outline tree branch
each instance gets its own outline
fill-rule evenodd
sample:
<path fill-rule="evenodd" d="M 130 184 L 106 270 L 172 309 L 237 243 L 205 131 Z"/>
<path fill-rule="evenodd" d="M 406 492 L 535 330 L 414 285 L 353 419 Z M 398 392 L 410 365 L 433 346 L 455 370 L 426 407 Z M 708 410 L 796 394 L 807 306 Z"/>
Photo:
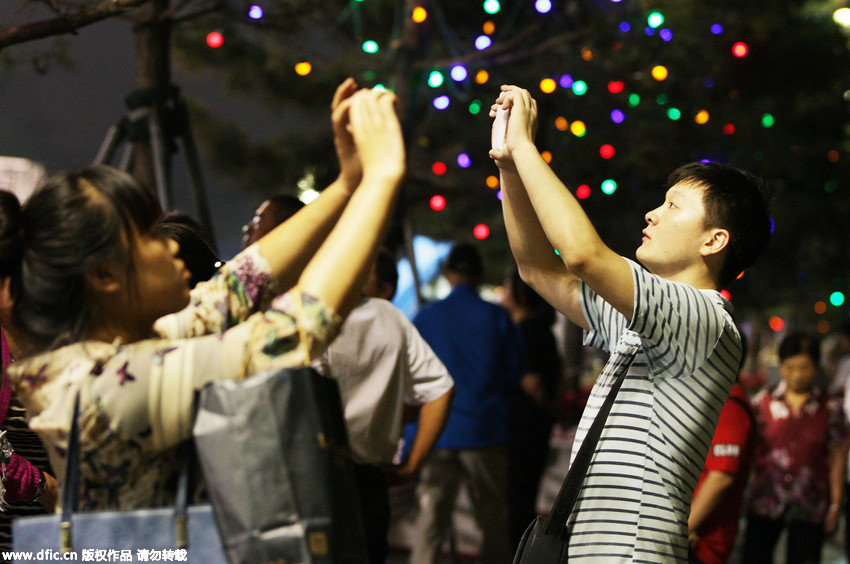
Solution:
<path fill-rule="evenodd" d="M 138 7 L 148 2 L 150 0 L 105 0 L 96 5 L 85 7 L 75 12 L 52 18 L 24 24 L 0 30 L 0 50 L 13 45 L 26 42 L 69 33 L 75 33 L 78 29 Z"/>

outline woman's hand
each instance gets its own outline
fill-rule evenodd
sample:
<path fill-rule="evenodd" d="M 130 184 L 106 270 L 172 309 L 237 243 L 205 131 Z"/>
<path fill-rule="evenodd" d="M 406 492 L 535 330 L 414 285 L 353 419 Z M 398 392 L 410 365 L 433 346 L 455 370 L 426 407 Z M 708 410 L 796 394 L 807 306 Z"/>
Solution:
<path fill-rule="evenodd" d="M 352 135 L 349 129 L 349 116 L 350 98 L 356 91 L 357 85 L 353 78 L 348 78 L 337 87 L 331 104 L 332 114 L 332 123 L 334 134 L 334 143 L 340 166 L 340 178 L 348 191 L 352 192 L 360 182 L 362 175 L 362 167 Z"/>
<path fill-rule="evenodd" d="M 404 176 L 406 169 L 404 144 L 400 125 L 395 109 L 397 99 L 393 93 L 372 90 L 362 90 L 352 96 L 349 112 L 350 128 L 363 170 L 364 184 L 366 177 L 389 179 L 396 183 Z"/>

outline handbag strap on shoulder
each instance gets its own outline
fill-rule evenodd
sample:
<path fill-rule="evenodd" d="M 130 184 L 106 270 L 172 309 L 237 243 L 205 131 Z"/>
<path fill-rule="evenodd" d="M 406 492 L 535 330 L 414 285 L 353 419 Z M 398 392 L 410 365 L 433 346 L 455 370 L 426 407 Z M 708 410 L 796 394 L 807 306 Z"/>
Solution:
<path fill-rule="evenodd" d="M 62 494 L 62 506 L 60 524 L 60 549 L 64 552 L 72 552 L 72 515 L 78 510 L 79 500 L 80 468 L 80 457 L 81 445 L 79 420 L 80 416 L 80 391 L 76 391 L 66 455 L 65 479 Z M 175 512 L 177 544 L 177 548 L 183 548 L 187 547 L 186 522 L 188 513 L 189 487 L 191 469 L 194 463 L 194 451 L 192 441 L 185 441 L 179 446 L 180 464 L 175 503 Z"/>
<path fill-rule="evenodd" d="M 544 532 L 548 536 L 560 536 L 566 529 L 566 525 L 576 501 L 605 423 L 613 403 L 637 352 L 637 348 L 633 347 L 629 352 L 621 357 L 619 363 L 615 368 L 616 378 L 580 447 L 564 481 L 554 504 Z"/>

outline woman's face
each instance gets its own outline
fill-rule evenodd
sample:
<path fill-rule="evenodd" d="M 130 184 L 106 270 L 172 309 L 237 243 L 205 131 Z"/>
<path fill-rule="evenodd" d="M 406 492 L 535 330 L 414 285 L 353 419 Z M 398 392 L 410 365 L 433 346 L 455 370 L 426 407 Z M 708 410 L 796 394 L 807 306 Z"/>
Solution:
<path fill-rule="evenodd" d="M 191 276 L 183 261 L 176 257 L 179 247 L 175 241 L 155 233 L 136 234 L 132 247 L 135 275 L 135 281 L 129 288 L 131 303 L 135 303 L 142 318 L 151 323 L 162 316 L 179 311 L 189 303 L 189 280 Z"/>
<path fill-rule="evenodd" d="M 780 373 L 788 389 L 797 393 L 807 393 L 811 390 L 814 379 L 817 373 L 818 366 L 806 352 L 788 357 L 780 363 Z"/>

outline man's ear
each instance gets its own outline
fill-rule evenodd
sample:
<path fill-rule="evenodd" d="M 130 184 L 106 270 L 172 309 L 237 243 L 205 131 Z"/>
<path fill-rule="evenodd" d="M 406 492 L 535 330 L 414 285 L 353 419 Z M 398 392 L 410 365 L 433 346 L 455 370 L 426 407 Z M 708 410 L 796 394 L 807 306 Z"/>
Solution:
<path fill-rule="evenodd" d="M 116 273 L 115 269 L 107 265 L 102 265 L 97 267 L 86 273 L 86 282 L 90 289 L 96 293 L 103 294 L 111 294 L 117 292 L 121 287 L 121 282 Z"/>
<path fill-rule="evenodd" d="M 725 229 L 719 228 L 714 228 L 709 231 L 709 237 L 705 242 L 700 252 L 704 256 L 715 255 L 728 247 L 730 240 L 729 232 Z"/>

